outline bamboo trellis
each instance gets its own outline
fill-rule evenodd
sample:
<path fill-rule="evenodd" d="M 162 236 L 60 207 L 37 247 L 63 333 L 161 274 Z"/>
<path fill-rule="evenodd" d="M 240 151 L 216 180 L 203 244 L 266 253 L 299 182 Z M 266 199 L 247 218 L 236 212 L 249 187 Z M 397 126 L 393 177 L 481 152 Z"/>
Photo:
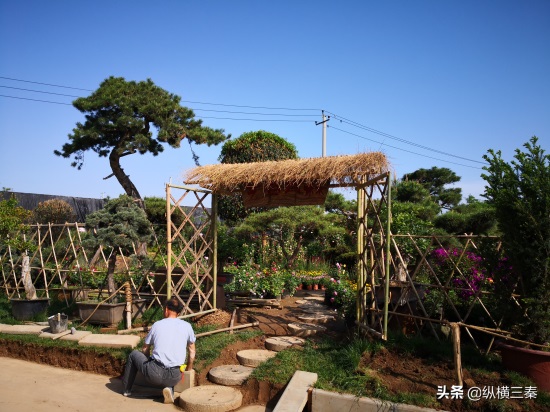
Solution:
<path fill-rule="evenodd" d="M 66 291 L 70 290 L 72 295 L 86 297 L 84 291 L 91 288 L 96 289 L 102 285 L 106 276 L 108 260 L 113 251 L 102 248 L 91 249 L 84 246 L 83 241 L 86 237 L 85 225 L 80 223 L 67 223 L 63 224 L 42 224 L 30 225 L 25 237 L 36 246 L 29 253 L 31 265 L 31 280 L 36 289 L 39 296 L 51 298 L 53 294 L 58 293 L 68 302 Z M 0 287 L 8 298 L 21 297 L 24 291 L 21 275 L 22 255 L 8 246 L 0 250 L 0 266 L 1 272 Z M 116 274 L 124 280 L 129 280 L 137 297 L 144 291 L 152 290 L 152 296 L 156 295 L 152 278 L 148 273 L 142 273 L 139 267 L 132 263 L 129 256 L 125 256 L 120 249 L 118 253 Z M 154 248 L 156 252 L 151 253 L 150 257 L 155 260 L 166 262 L 165 257 L 155 240 Z"/>
<path fill-rule="evenodd" d="M 510 332 L 500 329 L 501 321 L 490 302 L 493 297 L 487 280 L 489 273 L 484 276 L 485 288 L 472 285 L 471 274 L 467 273 L 462 265 L 470 254 L 480 255 L 479 242 L 492 242 L 492 247 L 496 249 L 500 248 L 499 238 L 494 237 L 469 235 L 455 236 L 429 236 L 397 235 L 391 234 L 389 254 L 385 256 L 381 252 L 386 249 L 372 247 L 370 252 L 374 258 L 370 277 L 372 286 L 364 299 L 369 302 L 361 323 L 362 327 L 383 334 L 385 318 L 389 324 L 408 333 L 429 333 L 437 339 L 444 335 L 450 322 L 458 322 L 471 343 L 480 350 L 490 351 L 496 337 L 509 338 Z M 446 253 L 446 270 L 442 271 L 434 262 L 432 254 L 435 249 L 447 250 L 454 242 L 453 253 Z M 510 293 L 511 310 L 522 310 L 516 294 Z M 436 296 L 439 310 L 434 312 L 433 296 Z M 386 269 L 389 269 L 391 282 L 387 282 Z M 389 267 L 382 267 L 388 261 Z M 433 307 L 428 307 L 430 301 Z"/>
<path fill-rule="evenodd" d="M 167 264 L 166 279 L 161 285 L 161 290 L 167 289 L 166 297 L 174 295 L 184 304 L 183 316 L 190 313 L 202 314 L 216 310 L 217 274 L 217 238 L 216 234 L 217 206 L 217 197 L 208 190 L 172 185 L 167 184 L 166 189 L 167 229 Z M 190 199 L 194 206 L 188 208 L 182 207 L 184 201 Z M 208 200 L 213 204 L 211 208 L 207 207 Z M 180 222 L 176 221 L 175 216 L 180 215 Z"/>
<path fill-rule="evenodd" d="M 148 257 L 155 261 L 156 270 L 146 273 L 119 249 L 115 274 L 121 282 L 130 281 L 134 297 L 145 299 L 147 308 L 163 304 L 167 297 L 175 294 L 181 300 L 185 308 L 182 314 L 195 313 L 199 314 L 216 310 L 216 292 L 216 207 L 208 208 L 206 202 L 214 196 L 208 191 L 167 185 L 167 245 L 165 249 L 158 240 L 148 246 Z M 104 292 L 107 267 L 112 251 L 101 247 L 93 250 L 84 246 L 87 235 L 85 225 L 77 223 L 31 225 L 25 235 L 36 247 L 30 252 L 31 270 L 31 279 L 39 297 L 57 298 L 61 295 L 68 305 L 72 296 L 82 301 L 90 287 L 99 294 Z M 22 255 L 8 246 L 0 250 L 0 289 L 9 298 L 22 297 L 24 290 L 21 274 Z M 183 206 L 183 200 L 194 195 L 194 207 Z M 181 190 L 182 194 L 175 198 L 173 192 Z"/>

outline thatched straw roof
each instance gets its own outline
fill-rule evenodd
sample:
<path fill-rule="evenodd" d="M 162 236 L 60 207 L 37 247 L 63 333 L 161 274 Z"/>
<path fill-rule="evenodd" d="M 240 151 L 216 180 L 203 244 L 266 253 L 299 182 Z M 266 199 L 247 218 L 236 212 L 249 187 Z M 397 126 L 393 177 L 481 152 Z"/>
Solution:
<path fill-rule="evenodd" d="M 195 184 L 221 194 L 232 193 L 259 187 L 272 187 L 277 186 L 282 189 L 288 186 L 300 187 L 304 185 L 317 187 L 332 184 L 336 184 L 344 186 L 361 182 L 361 178 L 370 179 L 389 170 L 389 165 L 385 155 L 379 152 L 371 152 L 352 155 L 298 159 L 249 163 L 208 165 L 197 167 L 186 172 L 184 178 L 184 184 Z"/>

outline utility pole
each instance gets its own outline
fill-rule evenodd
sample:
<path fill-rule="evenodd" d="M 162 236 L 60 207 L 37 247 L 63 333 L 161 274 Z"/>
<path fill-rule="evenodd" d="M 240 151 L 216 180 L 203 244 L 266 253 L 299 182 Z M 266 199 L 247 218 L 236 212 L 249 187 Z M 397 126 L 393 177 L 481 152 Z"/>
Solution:
<path fill-rule="evenodd" d="M 322 119 L 324 119 L 320 122 L 315 122 L 316 126 L 322 124 L 322 157 L 326 157 L 326 129 L 327 127 L 326 123 L 330 120 L 330 116 L 325 116 L 324 110 L 322 110 Z"/>

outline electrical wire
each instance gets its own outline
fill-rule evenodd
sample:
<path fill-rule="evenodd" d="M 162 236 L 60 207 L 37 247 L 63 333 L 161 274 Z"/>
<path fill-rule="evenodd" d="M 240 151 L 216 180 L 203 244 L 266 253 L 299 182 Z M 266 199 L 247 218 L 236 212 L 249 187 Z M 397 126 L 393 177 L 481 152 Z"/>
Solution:
<path fill-rule="evenodd" d="M 64 105 L 72 106 L 72 104 L 70 103 L 57 102 L 53 101 L 44 100 L 28 98 L 13 96 L 6 95 L 0 94 L 0 97 L 4 97 L 16 99 L 33 101 L 47 103 L 53 104 Z"/>
<path fill-rule="evenodd" d="M 59 85 L 53 84 L 34 81 L 19 79 L 1 76 L 0 75 L 0 79 L 4 79 L 14 81 L 30 83 L 44 85 L 54 87 L 64 88 L 78 90 L 88 91 L 92 91 L 94 90 L 87 89 L 68 86 Z"/>
<path fill-rule="evenodd" d="M 277 116 L 298 117 L 318 117 L 318 115 L 306 115 L 292 114 L 270 113 L 247 112 L 231 111 L 223 110 L 205 109 L 197 108 L 193 108 L 194 111 L 204 111 L 221 113 L 242 114 L 251 114 L 255 115 L 272 116 Z"/>
<path fill-rule="evenodd" d="M 37 93 L 49 94 L 54 95 L 64 96 L 71 97 L 80 98 L 81 96 L 65 94 L 52 92 L 43 91 L 31 89 L 21 88 L 8 86 L 0 85 L 0 87 L 5 88 L 7 88 L 17 90 L 27 91 Z"/>
<path fill-rule="evenodd" d="M 298 123 L 298 122 L 305 123 L 309 123 L 314 121 L 312 120 L 302 120 L 280 119 L 263 119 L 241 118 L 218 117 L 208 116 L 200 116 L 196 115 L 197 118 L 202 119 L 216 119 L 223 120 L 246 121 L 271 122 L 289 122 Z M 33 101 L 37 102 L 71 106 L 73 105 L 70 103 L 57 102 L 53 101 L 37 99 L 0 94 L 0 97 L 12 98 L 15 99 Z"/>
<path fill-rule="evenodd" d="M 482 168 L 475 166 L 467 165 L 446 160 L 418 153 L 405 149 L 393 146 L 386 143 L 377 141 L 345 130 L 329 125 L 326 126 L 332 129 L 366 140 L 385 146 L 390 147 L 394 149 L 403 151 L 409 153 L 428 158 L 449 163 L 465 167 L 482 170 Z"/>
<path fill-rule="evenodd" d="M 215 103 L 203 102 L 184 100 L 180 100 L 183 102 L 197 104 L 211 105 L 220 106 L 234 107 L 245 108 L 262 109 L 275 110 L 279 110 L 300 111 L 321 111 L 321 109 L 296 108 L 275 107 L 257 106 L 239 105 L 229 104 Z"/>
<path fill-rule="evenodd" d="M 463 160 L 475 163 L 482 164 L 486 164 L 480 161 L 467 158 L 459 156 L 432 148 L 413 142 L 388 134 L 353 121 L 351 120 L 335 114 L 331 112 L 325 111 L 331 115 L 333 119 L 339 120 L 340 122 L 348 124 L 356 127 L 370 132 L 385 137 L 407 144 L 426 150 Z"/>
<path fill-rule="evenodd" d="M 216 103 L 204 102 L 185 100 L 180 100 L 180 101 L 188 103 L 208 105 L 223 106 L 229 107 L 250 108 L 258 109 L 277 110 L 300 111 L 319 111 L 322 109 L 302 108 L 273 107 L 261 106 L 240 105 L 228 104 Z M 1 76 L 0 75 L 0 79 L 2 79 L 20 82 L 30 83 L 49 86 L 53 87 L 57 87 L 78 90 L 88 91 L 93 92 L 94 90 L 82 88 L 60 85 L 27 80 Z"/>
<path fill-rule="evenodd" d="M 194 116 L 201 119 L 213 119 L 226 120 L 243 121 L 247 121 L 270 122 L 280 122 L 303 123 L 314 123 L 314 121 L 312 120 L 301 120 L 279 119 L 262 119 L 240 118 L 234 118 L 222 117 L 200 116 Z"/>
<path fill-rule="evenodd" d="M 459 156 L 403 139 L 367 126 L 329 111 L 323 111 L 333 119 L 345 124 L 406 144 L 425 150 L 474 163 L 485 164 L 484 162 Z M 320 109 L 307 109 L 280 107 L 241 105 L 205 102 L 186 100 L 180 100 L 181 102 L 204 105 L 269 110 L 306 111 L 320 111 Z M 220 110 L 197 108 L 191 108 L 195 111 L 200 111 L 261 116 L 307 117 L 317 117 L 317 115 L 305 114 L 264 113 L 240 111 Z M 203 116 L 196 115 L 197 118 L 204 119 L 229 120 L 234 121 L 277 122 L 309 123 L 313 120 L 275 119 L 241 118 L 225 117 Z M 339 131 L 392 148 L 439 161 L 445 161 L 441 159 L 425 155 L 376 141 L 327 124 L 327 126 Z M 75 87 L 0 76 L 0 79 L 69 89 L 87 91 L 94 91 L 89 89 Z M 80 96 L 51 92 L 0 85 L 0 87 L 31 92 L 70 97 L 79 98 Z M 72 105 L 71 103 L 67 103 L 22 97 L 12 96 L 0 94 L 0 97 L 4 97 L 23 100 L 62 105 Z M 470 166 L 459 163 L 447 161 L 450 163 L 466 167 L 479 169 L 479 167 Z"/>

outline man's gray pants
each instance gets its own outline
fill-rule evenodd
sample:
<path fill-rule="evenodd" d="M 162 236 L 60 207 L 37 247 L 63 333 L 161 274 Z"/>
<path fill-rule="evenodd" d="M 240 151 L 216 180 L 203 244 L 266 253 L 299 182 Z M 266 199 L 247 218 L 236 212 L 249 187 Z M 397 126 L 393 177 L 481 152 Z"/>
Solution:
<path fill-rule="evenodd" d="M 181 379 L 182 375 L 178 367 L 170 368 L 166 368 L 152 359 L 147 357 L 143 352 L 134 349 L 130 354 L 127 361 L 123 377 L 124 389 L 125 392 L 130 392 L 134 383 L 138 371 L 140 371 L 148 382 L 155 386 L 172 387 L 176 385 Z"/>

